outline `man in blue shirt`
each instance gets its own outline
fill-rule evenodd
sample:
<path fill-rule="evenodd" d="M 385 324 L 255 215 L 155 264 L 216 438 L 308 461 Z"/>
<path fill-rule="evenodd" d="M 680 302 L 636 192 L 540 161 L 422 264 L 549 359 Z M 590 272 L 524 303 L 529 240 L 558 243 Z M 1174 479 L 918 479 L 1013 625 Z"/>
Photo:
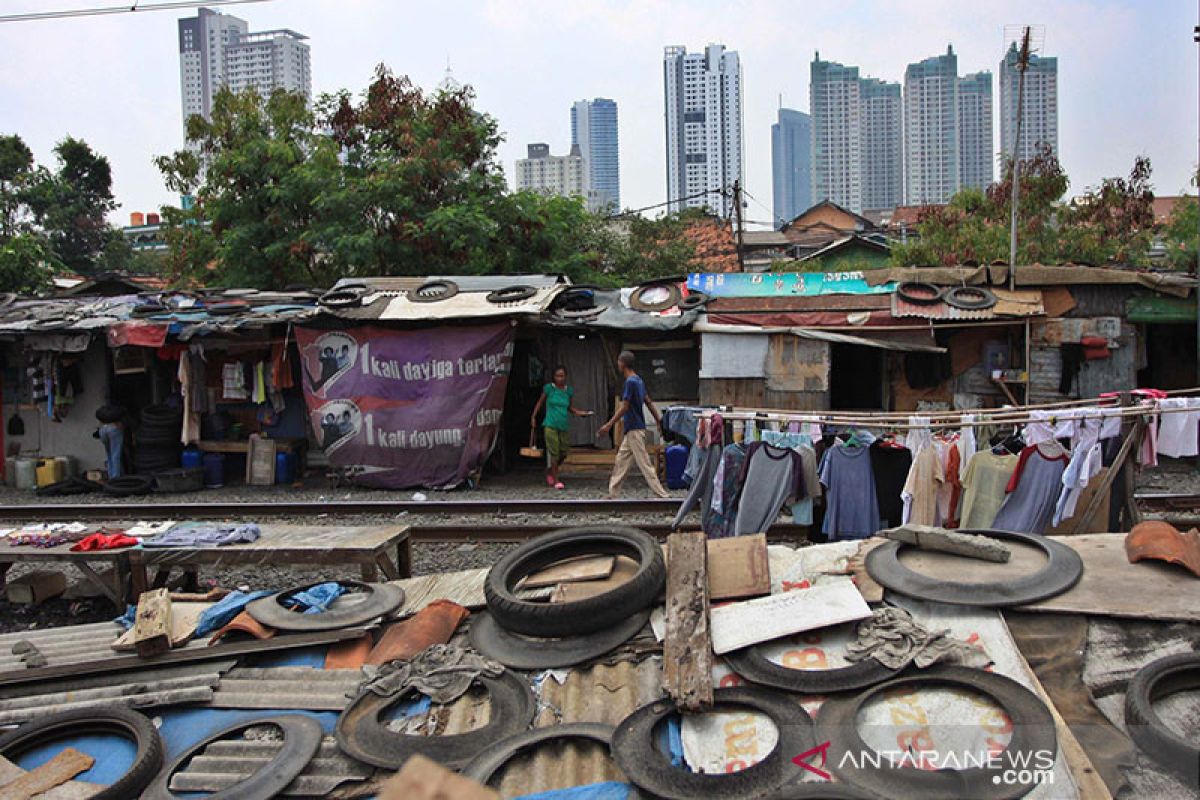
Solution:
<path fill-rule="evenodd" d="M 643 406 L 648 406 L 657 424 L 661 422 L 661 418 L 651 399 L 647 395 L 645 385 L 634 369 L 635 358 L 632 352 L 622 351 L 618 357 L 618 366 L 624 378 L 622 400 L 612 418 L 600 428 L 597 435 L 607 434 L 620 418 L 624 424 L 624 435 L 617 453 L 609 486 L 609 498 L 616 498 L 629 469 L 631 462 L 635 462 L 653 492 L 661 498 L 669 496 L 659 480 L 655 466 L 647 452 L 646 443 L 646 425 Z"/>

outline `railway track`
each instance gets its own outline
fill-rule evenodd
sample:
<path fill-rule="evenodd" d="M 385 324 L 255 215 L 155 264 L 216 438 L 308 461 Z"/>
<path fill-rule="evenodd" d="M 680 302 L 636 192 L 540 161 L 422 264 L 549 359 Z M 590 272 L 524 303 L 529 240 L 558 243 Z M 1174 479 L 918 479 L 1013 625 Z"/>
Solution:
<path fill-rule="evenodd" d="M 203 519 L 341 516 L 371 515 L 384 516 L 406 513 L 414 515 L 457 514 L 461 515 L 563 513 L 569 514 L 651 512 L 673 513 L 679 506 L 679 498 L 649 499 L 527 499 L 400 501 L 345 500 L 288 502 L 138 503 L 128 502 L 96 503 L 28 504 L 0 506 L 0 519 L 20 521 L 119 520 Z"/>

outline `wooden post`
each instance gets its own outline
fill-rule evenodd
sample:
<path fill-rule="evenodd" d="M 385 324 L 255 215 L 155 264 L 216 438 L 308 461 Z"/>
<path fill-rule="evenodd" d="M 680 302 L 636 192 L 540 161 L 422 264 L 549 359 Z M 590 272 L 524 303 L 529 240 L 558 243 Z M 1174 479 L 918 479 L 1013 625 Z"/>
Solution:
<path fill-rule="evenodd" d="M 666 633 L 664 643 L 664 689 L 681 709 L 696 711 L 711 706 L 713 702 L 712 668 L 713 657 L 709 617 L 709 601 L 707 571 L 707 539 L 702 531 L 672 533 L 668 538 L 668 555 L 666 593 Z"/>
<path fill-rule="evenodd" d="M 134 644 L 139 656 L 149 657 L 169 651 L 172 643 L 171 612 L 171 601 L 168 589 L 164 587 L 143 593 L 138 599 L 134 628 Z"/>

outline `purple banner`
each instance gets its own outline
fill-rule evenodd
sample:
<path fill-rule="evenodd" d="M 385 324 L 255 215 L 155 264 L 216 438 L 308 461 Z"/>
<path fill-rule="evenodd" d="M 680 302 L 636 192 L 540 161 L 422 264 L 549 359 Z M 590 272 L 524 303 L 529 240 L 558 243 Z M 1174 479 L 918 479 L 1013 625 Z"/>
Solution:
<path fill-rule="evenodd" d="M 481 468 L 494 443 L 502 411 L 513 346 L 513 327 L 508 321 L 485 325 L 404 330 L 370 327 L 333 331 L 298 328 L 296 332 L 304 375 L 304 391 L 313 432 L 332 466 L 346 470 L 358 484 L 384 488 L 446 488 L 458 485 Z"/>

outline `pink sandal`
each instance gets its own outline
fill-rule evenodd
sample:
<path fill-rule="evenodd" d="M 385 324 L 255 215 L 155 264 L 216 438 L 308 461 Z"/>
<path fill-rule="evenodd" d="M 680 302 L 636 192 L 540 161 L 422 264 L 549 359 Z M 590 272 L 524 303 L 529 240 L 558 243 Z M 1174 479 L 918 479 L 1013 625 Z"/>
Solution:
<path fill-rule="evenodd" d="M 547 485 L 553 488 L 556 482 L 554 478 L 547 473 L 546 478 Z"/>
<path fill-rule="evenodd" d="M 554 488 L 557 490 L 562 490 L 566 488 L 562 482 L 558 482 L 554 484 Z"/>

